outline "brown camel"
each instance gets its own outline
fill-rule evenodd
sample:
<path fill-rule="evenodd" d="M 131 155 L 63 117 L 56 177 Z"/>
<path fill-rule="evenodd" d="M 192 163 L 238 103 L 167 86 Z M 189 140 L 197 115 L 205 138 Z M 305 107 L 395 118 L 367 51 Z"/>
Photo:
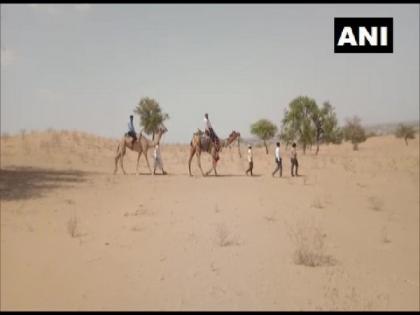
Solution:
<path fill-rule="evenodd" d="M 158 143 L 159 143 L 162 136 L 166 131 L 167 133 L 167 129 L 162 123 L 157 130 L 154 140 L 147 139 L 144 135 L 140 134 L 137 140 L 132 146 L 131 142 L 132 138 L 127 136 L 124 137 L 118 145 L 115 157 L 115 163 L 114 174 L 116 174 L 118 168 L 117 164 L 119 163 L 124 175 L 126 174 L 123 165 L 123 159 L 126 152 L 126 147 L 133 151 L 138 152 L 137 162 L 136 169 L 136 174 L 138 175 L 139 160 L 142 154 L 144 155 L 150 173 L 152 173 L 148 159 L 147 153 L 149 149 L 154 147 Z"/>
<path fill-rule="evenodd" d="M 228 138 L 220 141 L 220 149 L 218 153 L 213 143 L 209 137 L 204 135 L 204 133 L 199 129 L 194 135 L 190 143 L 190 154 L 188 163 L 189 169 L 189 175 L 192 176 L 191 169 L 191 162 L 194 155 L 196 153 L 198 166 L 201 172 L 202 176 L 208 176 L 213 169 L 216 176 L 217 176 L 216 166 L 219 156 L 219 154 L 223 148 L 229 145 L 238 139 L 238 146 L 239 142 L 240 132 L 232 131 Z M 206 152 L 212 155 L 212 168 L 208 172 L 204 173 L 201 167 L 201 162 L 200 160 L 201 152 Z"/>

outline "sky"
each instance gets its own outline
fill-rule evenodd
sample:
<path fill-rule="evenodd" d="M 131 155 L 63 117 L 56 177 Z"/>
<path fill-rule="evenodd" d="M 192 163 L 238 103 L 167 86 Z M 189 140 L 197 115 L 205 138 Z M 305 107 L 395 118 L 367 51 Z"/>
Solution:
<path fill-rule="evenodd" d="M 214 128 L 220 137 L 225 137 L 233 130 L 239 131 L 243 137 L 250 137 L 250 124 L 261 118 L 270 119 L 280 128 L 284 111 L 294 98 L 301 95 L 314 98 L 318 104 L 328 101 L 334 106 L 340 123 L 355 115 L 360 116 L 364 124 L 370 124 L 419 120 L 419 4 L 375 4 L 312 4 L 105 4 L 1 4 L 1 132 L 15 133 L 21 130 L 44 130 L 49 128 L 85 131 L 107 137 L 120 138 L 127 130 L 128 119 L 142 97 L 153 97 L 170 117 L 166 124 L 168 132 L 165 136 L 167 142 L 188 143 L 197 128 L 204 129 L 203 116 L 207 111 Z M 394 54 L 334 54 L 334 17 L 376 17 L 394 18 Z M 135 127 L 139 129 L 139 119 L 135 115 Z"/>

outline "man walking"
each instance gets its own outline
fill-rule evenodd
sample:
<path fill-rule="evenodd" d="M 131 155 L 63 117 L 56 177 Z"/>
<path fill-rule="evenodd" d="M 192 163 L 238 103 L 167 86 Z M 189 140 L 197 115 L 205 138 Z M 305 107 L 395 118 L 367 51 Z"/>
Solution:
<path fill-rule="evenodd" d="M 291 176 L 299 176 L 298 173 L 298 162 L 297 158 L 296 143 L 294 143 L 292 144 L 291 157 Z M 294 174 L 294 170 L 295 168 L 295 172 Z"/>
<path fill-rule="evenodd" d="M 157 144 L 155 145 L 154 154 L 154 166 L 153 175 L 157 174 L 156 173 L 156 168 L 158 167 L 162 170 L 162 174 L 164 175 L 168 174 L 164 171 L 163 166 L 160 152 L 159 144 Z"/>
<path fill-rule="evenodd" d="M 275 174 L 279 171 L 279 176 L 282 177 L 282 161 L 280 153 L 280 142 L 278 142 L 276 143 L 275 156 L 276 168 L 272 173 L 273 178 Z"/>
<path fill-rule="evenodd" d="M 251 145 L 248 145 L 248 160 L 249 166 L 245 173 L 246 173 L 247 177 L 249 172 L 250 173 L 252 177 L 253 176 L 252 172 L 253 168 L 253 158 L 252 149 Z"/>

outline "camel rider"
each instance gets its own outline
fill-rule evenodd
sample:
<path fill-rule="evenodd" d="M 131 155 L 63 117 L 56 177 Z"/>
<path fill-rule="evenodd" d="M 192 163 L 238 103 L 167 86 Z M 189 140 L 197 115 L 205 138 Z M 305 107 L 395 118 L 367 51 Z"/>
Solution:
<path fill-rule="evenodd" d="M 137 139 L 137 138 L 133 123 L 133 115 L 130 115 L 130 120 L 128 124 L 128 130 L 129 130 L 127 134 L 128 136 L 132 137 L 132 141 L 131 145 L 134 146 L 134 144 Z"/>
<path fill-rule="evenodd" d="M 208 114 L 206 112 L 204 116 L 205 129 L 205 133 L 210 137 L 216 148 L 216 151 L 219 151 L 219 139 L 214 130 L 209 120 Z"/>

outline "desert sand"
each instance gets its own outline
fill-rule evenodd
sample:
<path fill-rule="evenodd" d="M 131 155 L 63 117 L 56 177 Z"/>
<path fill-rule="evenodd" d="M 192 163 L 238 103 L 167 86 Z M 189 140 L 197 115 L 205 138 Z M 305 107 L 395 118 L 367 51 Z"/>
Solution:
<path fill-rule="evenodd" d="M 254 147 L 254 177 L 244 176 L 247 165 L 245 144 L 241 145 L 242 158 L 235 146 L 222 152 L 218 168 L 219 176 L 201 177 L 195 158 L 192 165 L 193 177 L 188 176 L 187 164 L 189 145 L 162 144 L 161 151 L 167 176 L 150 176 L 143 158 L 140 163 L 141 175 L 135 176 L 136 154 L 128 150 L 124 160 L 128 175 L 112 174 L 117 141 L 73 131 L 44 131 L 1 138 L 1 310 L 419 310 L 419 135 L 406 146 L 403 140 L 390 136 L 372 137 L 360 145 L 359 151 L 353 151 L 350 144 L 321 146 L 318 157 L 313 149 L 305 154 L 298 150 L 300 177 L 290 177 L 290 162 L 283 144 L 283 178 L 271 177 L 274 166 L 274 146 L 270 145 L 270 154 L 266 156 L 264 147 Z M 201 160 L 205 170 L 210 169 L 210 156 L 204 153 Z"/>

